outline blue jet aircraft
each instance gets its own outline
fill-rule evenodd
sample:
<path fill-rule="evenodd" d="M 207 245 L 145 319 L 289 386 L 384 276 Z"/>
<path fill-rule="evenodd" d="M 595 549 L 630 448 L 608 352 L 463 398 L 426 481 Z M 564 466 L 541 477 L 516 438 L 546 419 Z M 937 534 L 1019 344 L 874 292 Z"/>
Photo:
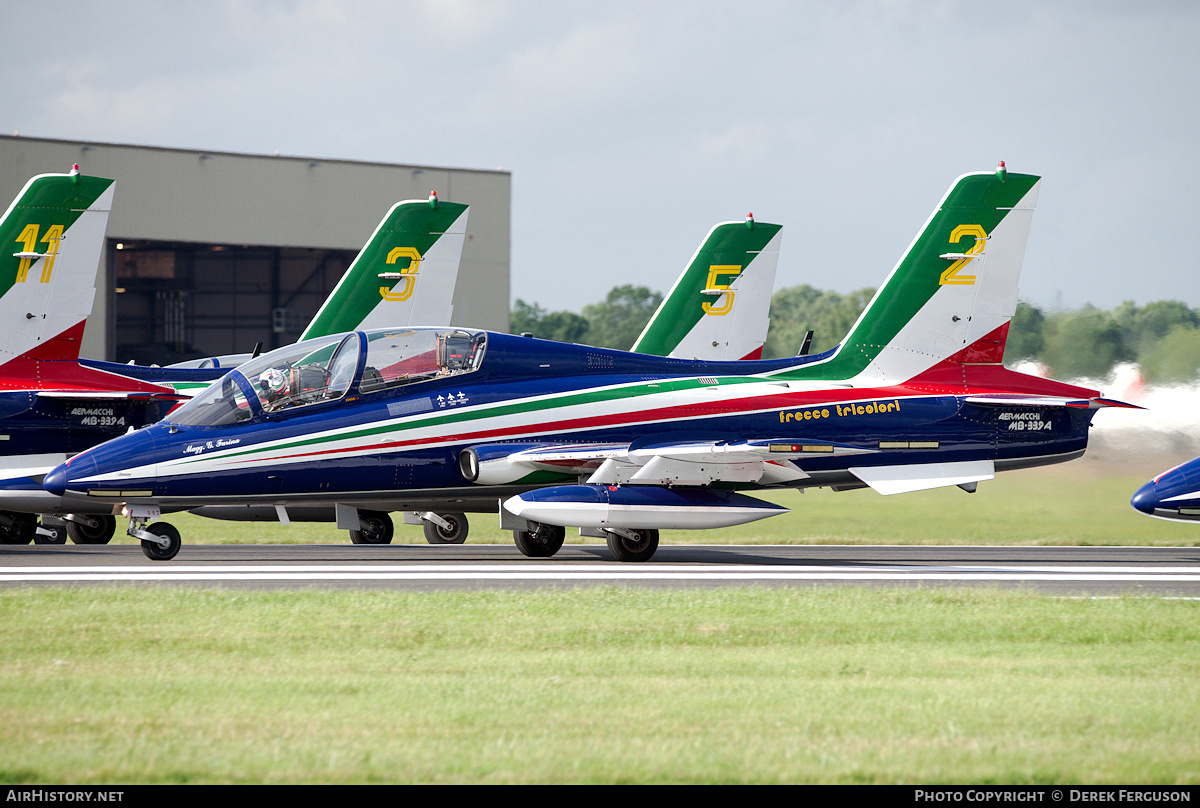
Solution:
<path fill-rule="evenodd" d="M 1200 457 L 1163 472 L 1142 486 L 1132 497 L 1131 504 L 1135 509 L 1150 516 L 1179 521 L 1200 521 Z"/>
<path fill-rule="evenodd" d="M 704 529 L 744 523 L 786 510 L 740 491 L 794 487 L 870 488 L 885 494 L 956 485 L 969 491 L 1001 471 L 1066 461 L 1084 454 L 1091 419 L 1097 407 L 1118 405 L 1092 390 L 1009 371 L 1001 363 L 1039 181 L 1037 176 L 1006 173 L 1002 163 L 997 171 L 964 175 L 955 182 L 840 346 L 820 355 L 756 361 L 706 361 L 650 356 L 460 328 L 373 329 L 299 343 L 248 361 L 158 423 L 81 453 L 45 476 L 45 489 L 66 503 L 98 500 L 126 507 L 130 531 L 151 559 L 173 558 L 181 546 L 179 532 L 166 522 L 147 523 L 165 511 L 234 503 L 333 505 L 349 522 L 357 509 L 499 511 L 522 554 L 549 557 L 560 549 L 568 526 L 605 539 L 611 552 L 623 562 L 651 559 L 663 528 Z"/>

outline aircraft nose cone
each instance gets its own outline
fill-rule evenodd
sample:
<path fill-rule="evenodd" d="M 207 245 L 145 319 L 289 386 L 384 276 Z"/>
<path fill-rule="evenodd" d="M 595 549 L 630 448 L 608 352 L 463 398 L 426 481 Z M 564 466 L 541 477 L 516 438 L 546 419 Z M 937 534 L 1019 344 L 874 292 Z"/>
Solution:
<path fill-rule="evenodd" d="M 1145 484 L 1138 489 L 1131 499 L 1131 503 L 1132 507 L 1141 512 L 1153 516 L 1155 508 L 1159 503 L 1160 499 L 1156 484 L 1152 481 Z"/>
<path fill-rule="evenodd" d="M 60 496 L 64 494 L 71 480 L 92 472 L 95 468 L 95 464 L 91 457 L 85 454 L 74 457 L 71 461 L 59 465 L 46 475 L 43 480 L 43 488 L 53 494 Z"/>
<path fill-rule="evenodd" d="M 63 495 L 66 489 L 67 473 L 67 468 L 64 463 L 55 468 L 43 478 L 43 488 L 51 493 L 59 496 Z"/>

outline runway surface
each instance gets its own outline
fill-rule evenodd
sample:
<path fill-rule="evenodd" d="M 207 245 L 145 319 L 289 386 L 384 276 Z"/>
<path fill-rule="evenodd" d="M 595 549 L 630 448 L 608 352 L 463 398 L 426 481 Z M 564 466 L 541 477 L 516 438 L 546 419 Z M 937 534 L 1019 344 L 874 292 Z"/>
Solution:
<path fill-rule="evenodd" d="M 791 586 L 853 585 L 862 586 L 989 586 L 1024 587 L 1047 593 L 1082 596 L 1143 595 L 1200 598 L 1200 548 L 1078 547 L 747 546 L 709 545 L 662 546 L 651 563 L 633 564 L 614 562 L 604 545 L 567 545 L 552 559 L 526 559 L 512 545 L 186 545 L 172 562 L 151 562 L 137 546 L 0 546 L 0 586 L 122 584 L 217 585 L 246 588 L 322 586 L 412 589 L 560 586 L 611 584 L 642 586 L 782 585 Z"/>

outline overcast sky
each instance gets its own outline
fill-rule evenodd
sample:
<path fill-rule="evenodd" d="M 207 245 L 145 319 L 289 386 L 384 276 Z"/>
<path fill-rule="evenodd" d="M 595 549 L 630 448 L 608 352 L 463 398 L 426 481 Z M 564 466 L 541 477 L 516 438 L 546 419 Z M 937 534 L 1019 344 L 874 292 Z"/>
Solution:
<path fill-rule="evenodd" d="M 1047 308 L 1178 299 L 1200 308 L 1200 259 L 1194 246 L 1200 186 L 1200 3 L 1190 2 L 600 2 L 453 0 L 418 2 L 81 2 L 0 0 L 0 130 L 28 136 L 512 171 L 512 297 L 575 312 L 619 284 L 638 283 L 666 292 L 711 225 L 747 215 L 785 225 L 776 288 L 803 283 L 844 292 L 880 283 L 955 177 L 1006 161 L 1009 169 L 1045 177 L 1022 275 L 1022 298 Z"/>

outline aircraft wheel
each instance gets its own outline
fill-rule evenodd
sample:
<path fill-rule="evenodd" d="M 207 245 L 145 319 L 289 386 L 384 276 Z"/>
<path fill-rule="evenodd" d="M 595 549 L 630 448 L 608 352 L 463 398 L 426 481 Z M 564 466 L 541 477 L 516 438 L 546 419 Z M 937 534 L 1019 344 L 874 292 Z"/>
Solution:
<path fill-rule="evenodd" d="M 1 512 L 0 517 L 0 544 L 13 545 L 22 545 L 29 544 L 34 538 L 36 534 L 36 517 L 32 514 L 28 514 L 12 512 Z"/>
<path fill-rule="evenodd" d="M 34 544 L 48 544 L 59 545 L 66 544 L 68 535 L 66 525 L 64 524 L 52 524 L 48 525 L 42 522 L 41 529 L 52 531 L 52 535 L 46 535 L 40 532 L 35 531 Z"/>
<path fill-rule="evenodd" d="M 66 527 L 68 535 L 75 544 L 86 545 L 99 545 L 108 544 L 114 535 L 116 527 L 116 518 L 111 515 L 92 515 L 87 517 L 98 523 L 95 527 L 72 521 L 68 521 Z"/>
<path fill-rule="evenodd" d="M 358 514 L 360 523 L 360 531 L 350 531 L 351 542 L 355 544 L 390 544 L 394 534 L 394 528 L 391 518 L 387 513 L 374 511 L 360 510 Z"/>
<path fill-rule="evenodd" d="M 565 527 L 532 522 L 530 531 L 514 531 L 514 540 L 518 549 L 524 556 L 537 558 L 551 557 L 561 549 L 565 539 Z"/>
<path fill-rule="evenodd" d="M 423 526 L 424 536 L 429 544 L 463 544 L 468 536 L 468 521 L 464 513 L 440 513 L 440 517 L 450 523 L 450 530 L 445 529 L 433 522 L 424 522 Z"/>
<path fill-rule="evenodd" d="M 618 560 L 624 562 L 641 562 L 648 561 L 656 552 L 659 542 L 659 532 L 655 529 L 641 529 L 633 531 L 635 538 L 630 539 L 615 533 L 609 533 L 607 539 L 607 545 L 609 549 Z"/>
<path fill-rule="evenodd" d="M 166 548 L 150 541 L 142 540 L 141 545 L 143 553 L 151 560 L 169 560 L 175 557 L 181 548 L 181 539 L 178 530 L 168 523 L 153 523 L 144 529 L 148 532 L 168 540 L 169 544 Z"/>

